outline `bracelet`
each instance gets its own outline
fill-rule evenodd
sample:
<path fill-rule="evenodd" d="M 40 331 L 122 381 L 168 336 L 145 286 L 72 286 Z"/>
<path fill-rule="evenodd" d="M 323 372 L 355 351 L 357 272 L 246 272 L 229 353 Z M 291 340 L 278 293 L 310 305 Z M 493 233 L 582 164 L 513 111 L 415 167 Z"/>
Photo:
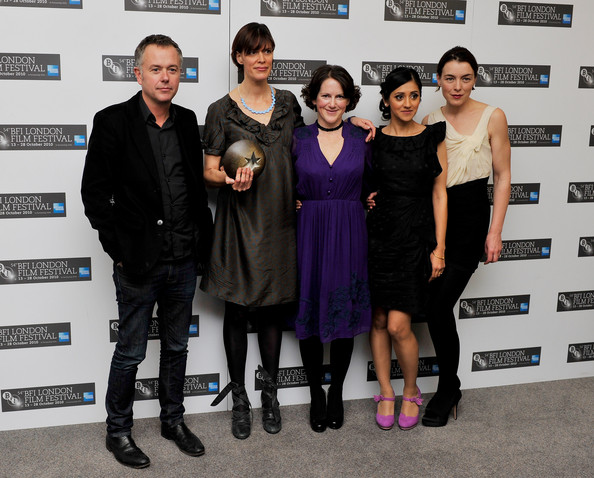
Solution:
<path fill-rule="evenodd" d="M 441 260 L 445 260 L 445 257 L 441 257 L 434 253 L 436 252 L 432 251 L 431 255 L 432 253 L 436 258 Z"/>

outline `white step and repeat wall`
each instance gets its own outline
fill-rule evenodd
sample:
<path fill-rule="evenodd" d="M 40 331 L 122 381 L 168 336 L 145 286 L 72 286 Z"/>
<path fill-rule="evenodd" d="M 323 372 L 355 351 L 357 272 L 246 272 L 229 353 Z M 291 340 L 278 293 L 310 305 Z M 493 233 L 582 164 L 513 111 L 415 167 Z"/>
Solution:
<path fill-rule="evenodd" d="M 362 87 L 363 97 L 355 113 L 380 123 L 378 82 L 397 64 L 417 67 L 426 86 L 417 120 L 443 103 L 441 93 L 435 91 L 435 65 L 445 49 L 461 44 L 473 50 L 482 68 L 474 98 L 500 107 L 507 113 L 512 144 L 512 197 L 503 234 L 504 249 L 500 264 L 479 267 L 456 308 L 462 345 L 460 373 L 464 389 L 594 375 L 594 59 L 590 47 L 594 1 L 578 0 L 546 3 L 487 0 L 301 0 L 0 0 L 0 85 L 3 91 L 0 112 L 0 421 L 1 430 L 102 421 L 108 370 L 117 330 L 117 313 L 110 263 L 84 215 L 79 192 L 82 169 L 94 113 L 108 105 L 126 100 L 139 89 L 132 76 L 134 46 L 149 33 L 172 35 L 185 53 L 184 78 L 175 102 L 193 109 L 202 124 L 208 105 L 237 85 L 237 72 L 229 60 L 230 43 L 237 30 L 250 20 L 268 24 L 277 43 L 271 84 L 297 94 L 315 67 L 326 62 L 345 66 Z M 228 380 L 222 341 L 222 303 L 197 291 L 188 360 L 185 406 L 188 414 L 227 409 L 229 402 L 210 408 L 212 398 Z M 305 403 L 309 396 L 295 338 L 288 330 L 283 339 L 279 397 L 282 404 Z M 135 417 L 157 417 L 158 340 L 150 340 L 148 356 L 139 369 Z M 366 335 L 358 338 L 345 389 L 346 398 L 367 398 L 377 391 Z M 420 341 L 420 387 L 425 393 L 434 391 L 437 383 L 434 353 L 425 323 L 414 326 Z M 247 378 L 251 402 L 259 404 L 255 372 L 259 359 L 255 337 L 251 333 Z M 393 369 L 395 391 L 400 395 L 402 384 L 396 362 Z M 314 121 L 313 112 L 306 110 L 306 122 Z"/>

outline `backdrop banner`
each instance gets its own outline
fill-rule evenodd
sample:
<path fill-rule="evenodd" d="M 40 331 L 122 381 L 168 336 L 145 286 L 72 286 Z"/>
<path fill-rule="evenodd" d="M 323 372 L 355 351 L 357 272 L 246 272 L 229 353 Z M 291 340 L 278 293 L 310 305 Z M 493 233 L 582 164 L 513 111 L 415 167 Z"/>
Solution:
<path fill-rule="evenodd" d="M 183 50 L 182 81 L 174 102 L 193 110 L 202 126 L 208 106 L 234 88 L 241 79 L 228 54 L 237 29 L 251 21 L 267 23 L 277 44 L 270 84 L 296 94 L 308 125 L 316 118 L 300 97 L 301 89 L 320 64 L 344 65 L 361 87 L 362 97 L 353 114 L 381 125 L 379 84 L 397 65 L 417 69 L 424 87 L 417 121 L 445 103 L 437 86 L 437 64 L 444 51 L 458 44 L 470 48 L 480 64 L 474 99 L 502 108 L 507 117 L 512 150 L 512 192 L 503 233 L 503 250 L 500 263 L 479 266 L 455 308 L 461 344 L 460 376 L 463 389 L 594 376 L 594 152 L 594 69 L 590 47 L 594 2 L 588 0 L 516 1 L 482 0 L 292 0 L 0 0 L 0 83 L 5 89 L 0 110 L 0 430 L 105 421 L 104 399 L 111 357 L 118 332 L 113 266 L 85 216 L 80 195 L 81 176 L 95 112 L 128 99 L 140 88 L 134 76 L 134 49 L 141 39 L 154 32 L 170 35 Z M 197 290 L 193 305 L 184 404 L 188 414 L 230 409 L 230 396 L 216 407 L 209 406 L 213 398 L 229 381 L 222 337 L 223 303 Z M 159 326 L 156 318 L 151 324 L 147 355 L 138 370 L 134 417 L 158 417 Z M 279 399 L 283 405 L 309 402 L 309 391 L 294 332 L 283 331 Z M 378 389 L 367 335 L 358 336 L 344 391 L 345 399 L 370 398 Z M 424 394 L 435 391 L 439 372 L 426 323 L 412 324 L 420 345 L 419 384 Z M 260 406 L 257 335 L 250 333 L 246 371 L 248 393 L 253 406 Z M 391 374 L 396 395 L 402 395 L 402 372 L 394 355 Z M 217 191 L 209 191 L 210 205 L 214 212 Z M 324 384 L 330 383 L 330 368 L 324 366 Z"/>

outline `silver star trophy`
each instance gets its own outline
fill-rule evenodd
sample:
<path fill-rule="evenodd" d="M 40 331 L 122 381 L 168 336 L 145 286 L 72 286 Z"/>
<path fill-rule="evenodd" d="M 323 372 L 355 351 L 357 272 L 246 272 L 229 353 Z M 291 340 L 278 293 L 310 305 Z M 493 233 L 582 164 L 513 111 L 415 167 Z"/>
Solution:
<path fill-rule="evenodd" d="M 266 163 L 266 159 L 262 148 L 256 143 L 250 140 L 243 139 L 233 143 L 227 150 L 222 158 L 221 163 L 224 168 L 226 174 L 231 178 L 235 179 L 238 167 L 249 167 L 253 172 L 254 181 L 263 171 Z"/>

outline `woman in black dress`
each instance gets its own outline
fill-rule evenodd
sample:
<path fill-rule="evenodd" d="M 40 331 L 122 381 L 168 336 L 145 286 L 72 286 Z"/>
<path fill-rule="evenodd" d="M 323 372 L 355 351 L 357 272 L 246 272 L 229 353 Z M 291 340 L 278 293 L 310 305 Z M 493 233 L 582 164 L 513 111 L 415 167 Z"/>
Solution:
<path fill-rule="evenodd" d="M 372 167 L 378 188 L 374 207 L 368 215 L 369 247 L 369 274 L 373 319 L 370 341 L 376 373 L 380 387 L 380 394 L 373 397 L 378 404 L 376 422 L 380 428 L 388 430 L 393 427 L 395 394 L 390 382 L 391 352 L 393 347 L 404 376 L 403 402 L 397 425 L 404 430 L 414 428 L 418 424 L 421 395 L 416 383 L 418 363 L 418 343 L 411 329 L 411 317 L 424 311 L 429 281 L 439 276 L 445 267 L 444 257 L 447 201 L 445 188 L 446 164 L 444 139 L 446 126 L 443 122 L 432 126 L 424 126 L 412 120 L 421 101 L 421 81 L 415 70 L 408 68 L 397 68 L 390 73 L 381 85 L 380 109 L 384 118 L 391 122 L 377 132 L 373 146 Z"/>
<path fill-rule="evenodd" d="M 456 417 L 457 405 L 461 397 L 460 381 L 457 375 L 460 346 L 453 309 L 479 263 L 481 256 L 486 255 L 485 264 L 497 262 L 502 249 L 501 233 L 509 200 L 511 183 L 510 150 L 507 120 L 502 110 L 470 98 L 478 71 L 478 64 L 472 53 L 463 47 L 454 47 L 445 53 L 439 61 L 437 69 L 439 86 L 447 103 L 424 118 L 423 123 L 446 122 L 446 143 L 448 162 L 447 186 L 448 202 L 448 224 L 446 242 L 447 266 L 442 277 L 432 283 L 430 287 L 430 304 L 427 320 L 439 368 L 439 381 L 437 391 L 427 406 L 422 421 L 425 426 L 445 426 L 452 408 Z M 487 182 L 492 172 L 494 188 L 493 213 L 490 221 L 490 208 L 487 192 Z"/>

